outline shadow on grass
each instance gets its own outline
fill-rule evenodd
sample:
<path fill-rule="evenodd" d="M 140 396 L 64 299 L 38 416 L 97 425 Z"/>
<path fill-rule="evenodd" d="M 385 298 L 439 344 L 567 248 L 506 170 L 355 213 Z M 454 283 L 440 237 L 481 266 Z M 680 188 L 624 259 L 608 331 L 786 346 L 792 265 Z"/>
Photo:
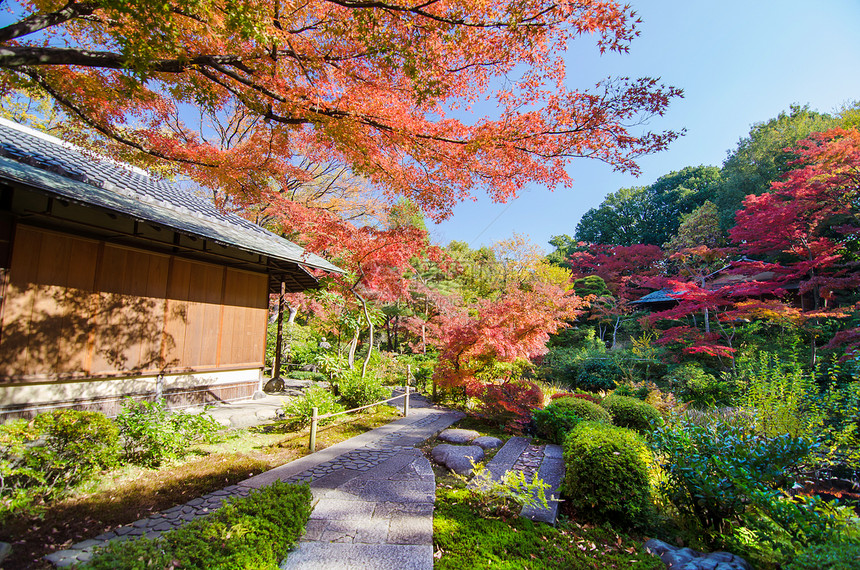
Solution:
<path fill-rule="evenodd" d="M 12 553 L 4 562 L 3 568 L 41 569 L 54 567 L 40 559 L 48 553 L 67 548 L 77 542 L 96 536 L 113 528 L 147 517 L 154 513 L 241 481 L 270 467 L 267 462 L 248 457 L 215 454 L 157 471 L 143 471 L 133 479 L 122 481 L 112 488 L 81 498 L 70 498 L 52 505 L 39 515 L 21 515 L 5 520 L 0 533 L 0 540 L 12 543 Z"/>

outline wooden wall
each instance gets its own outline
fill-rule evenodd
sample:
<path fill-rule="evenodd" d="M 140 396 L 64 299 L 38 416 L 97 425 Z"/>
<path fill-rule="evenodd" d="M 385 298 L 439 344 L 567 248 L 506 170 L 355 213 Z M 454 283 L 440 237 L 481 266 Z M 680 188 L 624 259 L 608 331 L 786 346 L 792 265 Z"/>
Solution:
<path fill-rule="evenodd" d="M 0 331 L 0 381 L 40 381 L 65 378 L 102 377 L 136 374 L 203 371 L 263 366 L 267 308 L 268 276 L 80 238 L 21 225 L 16 230 Z"/>

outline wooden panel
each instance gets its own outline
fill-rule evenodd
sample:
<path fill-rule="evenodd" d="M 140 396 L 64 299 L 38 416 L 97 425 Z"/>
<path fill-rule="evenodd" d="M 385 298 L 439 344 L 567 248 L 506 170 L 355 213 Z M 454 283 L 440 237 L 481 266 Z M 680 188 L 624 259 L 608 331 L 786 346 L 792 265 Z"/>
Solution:
<path fill-rule="evenodd" d="M 20 376 L 28 373 L 28 349 L 30 333 L 30 322 L 37 289 L 36 280 L 43 234 L 20 225 L 17 229 L 6 295 L 4 302 L 2 333 L 0 340 L 0 373 L 4 376 Z"/>
<path fill-rule="evenodd" d="M 94 323 L 93 318 L 97 308 L 98 298 L 94 291 L 96 265 L 99 253 L 99 244 L 93 241 L 68 238 L 70 245 L 65 289 L 56 288 L 54 293 L 62 298 L 58 308 L 61 312 L 62 321 L 59 333 L 54 342 L 57 350 L 57 357 L 52 371 L 59 373 L 73 373 L 86 374 L 89 370 L 90 339 Z"/>
<path fill-rule="evenodd" d="M 174 258 L 171 265 L 167 290 L 167 305 L 165 311 L 165 320 L 163 342 L 163 354 L 165 366 L 172 368 L 177 367 L 184 363 L 183 360 L 188 324 L 190 303 L 188 302 L 192 268 L 192 263 L 185 260 Z"/>
<path fill-rule="evenodd" d="M 97 280 L 99 296 L 95 349 L 92 359 L 92 372 L 98 374 L 124 372 L 156 371 L 160 369 L 161 335 L 163 329 L 164 309 L 167 281 L 168 257 L 106 244 L 102 263 Z"/>
<path fill-rule="evenodd" d="M 167 367 L 184 370 L 225 368 L 240 365 L 262 366 L 267 312 L 267 276 L 121 247 L 19 225 L 17 229 L 0 332 L 0 376 L 52 378 L 61 375 L 103 375 L 154 372 Z"/>
<path fill-rule="evenodd" d="M 2 374 L 18 376 L 55 374 L 59 372 L 85 374 L 88 342 L 93 306 L 93 278 L 98 249 L 97 242 L 20 226 L 16 235 L 8 303 L 4 314 L 3 339 L 0 349 L 3 363 L 0 368 Z"/>
<path fill-rule="evenodd" d="M 184 355 L 185 364 L 192 367 L 211 367 L 216 365 L 220 312 L 220 305 L 223 276 L 223 268 L 206 264 L 195 264 L 195 278 L 192 282 L 189 290 L 192 301 L 189 307 L 189 316 Z"/>
<path fill-rule="evenodd" d="M 223 268 L 213 265 L 175 259 L 167 292 L 168 300 L 168 321 L 165 338 L 168 366 L 181 368 L 210 367 L 216 366 L 216 360 Z"/>
<path fill-rule="evenodd" d="M 265 322 L 267 307 L 267 276 L 258 274 L 228 269 L 225 288 L 219 366 L 227 366 L 243 364 L 263 365 L 261 344 L 265 341 Z"/>

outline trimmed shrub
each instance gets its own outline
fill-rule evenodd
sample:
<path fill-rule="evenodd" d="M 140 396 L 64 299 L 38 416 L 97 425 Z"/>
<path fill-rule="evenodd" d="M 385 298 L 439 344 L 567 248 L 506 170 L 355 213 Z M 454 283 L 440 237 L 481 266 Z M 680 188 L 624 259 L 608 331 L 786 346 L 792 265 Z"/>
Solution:
<path fill-rule="evenodd" d="M 653 406 L 636 398 L 612 394 L 603 399 L 601 404 L 611 415 L 615 425 L 632 429 L 641 433 L 646 433 L 663 424 L 663 420 L 659 411 Z"/>
<path fill-rule="evenodd" d="M 154 540 L 144 538 L 122 542 L 113 541 L 95 555 L 92 560 L 80 567 L 96 570 L 118 570 L 144 568 L 173 568 L 180 560 L 182 568 L 231 569 L 235 568 L 276 569 L 301 536 L 311 512 L 311 494 L 308 485 L 292 485 L 281 482 L 276 482 L 244 498 L 233 498 L 223 507 L 207 517 L 193 521 L 177 530 L 169 531 Z"/>
<path fill-rule="evenodd" d="M 646 443 L 640 436 L 631 430 L 592 422 L 582 422 L 565 438 L 563 451 L 566 470 L 563 491 L 577 515 L 595 522 L 607 522 L 633 527 L 651 515 L 651 496 L 649 478 L 649 466 L 653 459 Z"/>
<path fill-rule="evenodd" d="M 532 415 L 535 431 L 537 435 L 553 443 L 561 444 L 568 433 L 582 421 L 580 417 L 573 411 L 551 405 L 543 409 L 538 409 L 534 410 Z"/>
<path fill-rule="evenodd" d="M 585 399 L 574 397 L 564 397 L 556 400 L 546 408 L 554 407 L 572 412 L 584 421 L 597 422 L 607 424 L 612 424 L 612 417 L 606 410 L 597 404 Z"/>
<path fill-rule="evenodd" d="M 594 394 L 587 393 L 581 392 L 577 393 L 565 392 L 559 392 L 550 396 L 550 400 L 556 400 L 560 398 L 569 397 L 584 399 L 592 402 L 596 404 L 600 404 L 601 398 Z"/>

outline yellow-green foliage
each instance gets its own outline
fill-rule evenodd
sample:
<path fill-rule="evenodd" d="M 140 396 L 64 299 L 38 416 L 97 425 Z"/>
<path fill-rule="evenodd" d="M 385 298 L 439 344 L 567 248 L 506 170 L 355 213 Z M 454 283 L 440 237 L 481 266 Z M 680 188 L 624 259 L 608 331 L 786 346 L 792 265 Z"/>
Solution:
<path fill-rule="evenodd" d="M 838 388 L 832 376 L 830 385 L 820 388 L 813 375 L 802 370 L 797 362 L 782 362 L 778 357 L 761 352 L 756 358 L 742 363 L 742 372 L 748 381 L 742 403 L 753 415 L 757 432 L 770 437 L 785 435 L 819 440 L 822 444 L 819 456 L 828 460 L 841 455 L 843 460 L 860 461 L 858 429 L 860 425 L 860 382 L 854 381 Z M 835 378 L 838 372 L 830 371 Z"/>
<path fill-rule="evenodd" d="M 745 364 L 744 371 L 748 379 L 747 388 L 743 397 L 743 403 L 752 410 L 755 415 L 758 431 L 769 436 L 788 434 L 795 437 L 812 436 L 824 424 L 827 415 L 825 407 L 827 396 L 834 396 L 826 392 L 820 395 L 815 381 L 810 374 L 804 373 L 796 363 L 783 363 L 776 357 L 761 352 L 758 358 Z"/>
<path fill-rule="evenodd" d="M 651 495 L 649 467 L 653 460 L 650 450 L 644 440 L 632 430 L 591 422 L 582 422 L 566 438 L 563 449 L 566 472 L 562 492 L 581 518 L 598 522 L 606 521 L 631 526 L 645 521 L 651 511 Z"/>
<path fill-rule="evenodd" d="M 641 433 L 646 433 L 663 423 L 661 415 L 655 407 L 641 400 L 631 397 L 612 394 L 601 400 L 601 405 L 612 415 L 614 425 L 633 429 Z"/>
<path fill-rule="evenodd" d="M 554 407 L 563 410 L 570 411 L 574 413 L 583 420 L 608 424 L 612 424 L 612 417 L 606 410 L 597 404 L 582 398 L 572 397 L 563 397 L 555 400 L 546 408 Z"/>

